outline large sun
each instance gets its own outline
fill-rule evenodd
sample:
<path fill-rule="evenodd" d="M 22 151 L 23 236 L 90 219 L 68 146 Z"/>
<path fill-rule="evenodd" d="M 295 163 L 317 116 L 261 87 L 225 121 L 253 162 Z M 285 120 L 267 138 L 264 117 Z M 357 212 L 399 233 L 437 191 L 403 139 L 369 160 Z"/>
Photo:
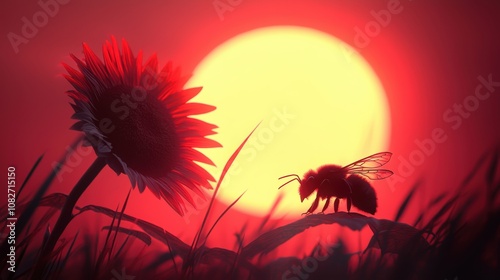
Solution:
<path fill-rule="evenodd" d="M 244 212 L 253 215 L 266 215 L 280 195 L 284 195 L 275 212 L 279 216 L 295 216 L 307 211 L 315 196 L 301 203 L 298 192 L 299 183 L 294 182 L 279 190 L 279 186 L 285 182 L 277 180 L 280 176 L 295 173 L 301 176 L 310 169 L 314 169 L 324 164 L 335 164 L 344 165 L 387 148 L 390 125 L 387 99 L 382 86 L 372 68 L 353 48 L 331 35 L 312 29 L 293 26 L 274 26 L 250 31 L 232 38 L 215 49 L 197 66 L 186 87 L 203 86 L 201 94 L 194 101 L 217 105 L 217 110 L 206 116 L 206 120 L 219 126 L 218 133 L 215 137 L 225 148 L 202 151 L 217 163 L 217 168 L 209 169 L 217 177 L 228 158 L 249 132 L 260 122 L 259 126 L 239 156 L 222 185 L 217 198 L 229 204 L 246 190 L 245 194 L 235 207 Z M 333 205 L 326 211 L 333 212 Z M 346 211 L 342 202 L 340 209 Z"/>

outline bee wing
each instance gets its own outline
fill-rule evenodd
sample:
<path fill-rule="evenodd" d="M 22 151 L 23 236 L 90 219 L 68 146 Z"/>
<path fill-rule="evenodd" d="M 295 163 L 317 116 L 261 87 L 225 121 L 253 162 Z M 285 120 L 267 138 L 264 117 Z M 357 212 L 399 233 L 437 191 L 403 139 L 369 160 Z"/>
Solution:
<path fill-rule="evenodd" d="M 350 174 L 361 175 L 368 178 L 372 180 L 380 180 L 389 177 L 394 174 L 392 171 L 385 169 L 378 169 L 366 168 L 360 167 L 362 168 L 351 169 L 347 172 Z"/>
<path fill-rule="evenodd" d="M 389 161 L 393 153 L 389 152 L 380 152 L 382 153 L 377 153 L 364 158 L 345 166 L 342 168 L 348 170 L 348 172 L 351 170 L 357 169 L 370 168 L 371 169 L 383 166 L 384 165 Z"/>

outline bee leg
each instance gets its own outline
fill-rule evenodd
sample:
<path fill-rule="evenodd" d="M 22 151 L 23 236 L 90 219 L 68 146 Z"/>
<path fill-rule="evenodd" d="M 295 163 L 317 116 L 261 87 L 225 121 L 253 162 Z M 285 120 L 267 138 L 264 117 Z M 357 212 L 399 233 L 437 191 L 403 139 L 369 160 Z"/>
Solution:
<path fill-rule="evenodd" d="M 352 188 L 349 182 L 345 179 L 343 179 L 345 183 L 346 183 L 349 188 L 349 193 L 352 194 Z"/>
<path fill-rule="evenodd" d="M 349 195 L 347 197 L 347 210 L 348 214 L 350 212 L 352 200 L 351 199 L 352 192 L 352 188 L 349 182 L 345 179 L 343 179 L 345 183 L 346 183 L 349 188 Z"/>
<path fill-rule="evenodd" d="M 330 201 L 330 197 L 328 197 L 324 206 L 322 210 L 323 211 L 319 213 L 324 213 L 327 208 L 328 208 Z"/>
<path fill-rule="evenodd" d="M 334 210 L 336 214 L 338 211 L 340 199 L 338 198 L 336 198 L 334 202 Z"/>
<path fill-rule="evenodd" d="M 313 213 L 317 208 L 319 203 L 319 196 L 316 196 L 316 198 L 311 206 L 306 213 L 301 214 L 303 215 L 306 214 L 306 215 L 309 214 Z"/>

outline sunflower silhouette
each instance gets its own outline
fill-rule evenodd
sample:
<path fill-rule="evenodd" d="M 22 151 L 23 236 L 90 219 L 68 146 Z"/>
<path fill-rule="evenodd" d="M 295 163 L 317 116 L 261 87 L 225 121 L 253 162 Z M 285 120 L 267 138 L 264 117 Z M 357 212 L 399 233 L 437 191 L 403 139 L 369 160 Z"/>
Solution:
<path fill-rule="evenodd" d="M 137 187 L 141 193 L 148 187 L 157 198 L 163 198 L 179 215 L 184 215 L 186 210 L 185 200 L 196 207 L 190 191 L 204 198 L 203 188 L 211 189 L 210 181 L 215 181 L 213 177 L 196 163 L 215 164 L 195 148 L 205 148 L 220 147 L 219 143 L 206 137 L 215 133 L 216 126 L 191 117 L 213 111 L 215 107 L 204 104 L 188 102 L 200 92 L 201 88 L 183 89 L 188 77 L 180 77 L 180 69 L 172 69 L 172 64 L 168 63 L 162 70 L 158 72 L 158 62 L 155 54 L 143 65 L 141 52 L 135 57 L 124 39 L 121 53 L 114 37 L 103 45 L 103 60 L 99 59 L 87 44 L 83 44 L 84 60 L 71 55 L 77 65 L 78 70 L 62 63 L 68 73 L 65 77 L 75 88 L 67 92 L 73 101 L 71 105 L 75 112 L 71 117 L 77 120 L 72 129 L 83 132 L 85 145 L 92 146 L 96 153 L 97 158 L 79 180 L 65 199 L 60 215 L 35 264 L 32 274 L 32 279 L 37 279 L 43 275 L 57 242 L 68 225 L 75 216 L 72 212 L 79 198 L 102 169 L 107 165 L 118 174 L 125 173 L 129 178 L 133 187 Z"/>
<path fill-rule="evenodd" d="M 78 120 L 71 128 L 85 133 L 85 144 L 93 147 L 102 164 L 107 165 L 118 174 L 124 173 L 128 176 L 133 187 L 137 186 L 141 193 L 148 187 L 156 197 L 164 199 L 178 214 L 183 215 L 186 209 L 185 201 L 195 206 L 191 192 L 204 198 L 203 188 L 211 189 L 210 181 L 216 180 L 196 162 L 214 165 L 211 160 L 194 148 L 205 148 L 220 147 L 219 143 L 206 137 L 215 133 L 216 126 L 191 117 L 213 111 L 215 107 L 204 104 L 188 102 L 200 92 L 201 88 L 182 89 L 188 78 L 181 77 L 179 69 L 173 69 L 170 62 L 159 72 L 157 58 L 154 53 L 143 66 L 141 51 L 135 58 L 126 41 L 122 39 L 122 52 L 113 37 L 103 45 L 103 60 L 99 59 L 87 44 L 83 44 L 84 60 L 71 55 L 78 69 L 63 64 L 68 73 L 65 77 L 75 88 L 67 92 L 74 102 L 72 106 L 75 112 L 71 118 Z"/>

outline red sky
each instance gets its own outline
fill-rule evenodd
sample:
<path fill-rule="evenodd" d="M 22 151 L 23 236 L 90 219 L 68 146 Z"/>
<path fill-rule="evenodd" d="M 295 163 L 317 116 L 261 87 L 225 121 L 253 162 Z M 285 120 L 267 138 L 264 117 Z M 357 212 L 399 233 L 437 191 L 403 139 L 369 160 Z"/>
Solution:
<path fill-rule="evenodd" d="M 16 166 L 19 178 L 23 178 L 38 156 L 45 152 L 45 158 L 31 185 L 36 186 L 64 150 L 78 134 L 68 129 L 73 122 L 68 98 L 64 93 L 70 85 L 59 75 L 64 72 L 60 62 L 70 62 L 69 53 L 81 55 L 81 43 L 85 41 L 100 54 L 100 45 L 112 35 L 127 39 L 133 50 L 143 49 L 145 56 L 157 52 L 161 64 L 171 60 L 188 74 L 216 46 L 237 34 L 257 28 L 274 25 L 296 25 L 314 28 L 331 34 L 356 47 L 377 73 L 387 93 L 392 115 L 390 150 L 395 154 L 389 166 L 401 180 L 379 184 L 379 217 L 392 218 L 401 200 L 415 181 L 422 175 L 430 185 L 418 194 L 420 205 L 413 205 L 415 214 L 426 200 L 440 192 L 453 189 L 483 152 L 499 143 L 500 135 L 498 128 L 500 97 L 500 73 L 499 59 L 500 41 L 498 34 L 500 3 L 493 1 L 475 1 L 474 5 L 461 1 L 442 2 L 417 0 L 386 1 L 272 1 L 262 0 L 136 1 L 43 1 L 2 1 L 0 14 L 2 39 L 0 43 L 3 92 L 0 96 L 2 141 L 1 150 L 1 169 L 11 165 Z M 150 195 L 132 191 L 128 212 L 180 234 L 188 241 L 198 226 L 202 214 L 194 214 L 188 223 Z M 117 177 L 107 168 L 82 198 L 82 202 L 103 205 L 113 208 L 123 201 L 129 188 L 128 180 L 123 176 Z M 82 164 L 69 173 L 63 174 L 62 181 L 55 183 L 50 191 L 67 192 L 93 159 L 92 155 L 82 156 Z M 233 213 L 215 234 L 221 237 L 232 234 L 231 225 L 238 227 L 247 219 L 238 219 L 238 213 Z M 384 22 L 375 24 L 377 18 L 387 14 L 388 9 L 391 15 Z M 493 80 L 493 86 L 476 89 L 488 79 Z M 364 30 L 368 37 L 360 38 L 359 30 Z M 26 21 L 35 24 L 30 31 Z M 45 9 L 40 3 L 50 3 Z"/>

